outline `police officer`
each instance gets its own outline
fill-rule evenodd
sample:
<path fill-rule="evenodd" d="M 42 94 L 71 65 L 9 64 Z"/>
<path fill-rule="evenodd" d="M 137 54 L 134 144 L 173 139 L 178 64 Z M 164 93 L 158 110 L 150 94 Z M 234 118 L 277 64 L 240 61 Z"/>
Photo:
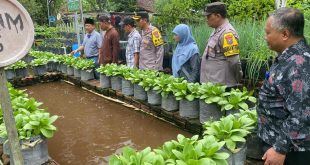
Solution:
<path fill-rule="evenodd" d="M 201 83 L 206 82 L 219 83 L 225 85 L 229 87 L 233 87 L 238 85 L 242 77 L 242 73 L 241 64 L 239 56 L 240 51 L 239 49 L 238 34 L 234 28 L 229 22 L 227 18 L 227 14 L 226 5 L 221 2 L 215 2 L 209 4 L 206 6 L 204 15 L 207 17 L 207 22 L 210 27 L 214 28 L 214 30 L 210 36 L 202 58 L 200 80 Z"/>
<path fill-rule="evenodd" d="M 164 45 L 163 47 L 164 42 L 161 35 L 160 31 L 155 27 L 151 25 L 150 26 L 149 16 L 147 12 L 138 12 L 133 18 L 137 23 L 138 26 L 142 29 L 142 33 L 141 37 L 142 39 L 140 47 L 139 66 L 140 69 L 148 69 L 159 70 L 163 70 Z"/>

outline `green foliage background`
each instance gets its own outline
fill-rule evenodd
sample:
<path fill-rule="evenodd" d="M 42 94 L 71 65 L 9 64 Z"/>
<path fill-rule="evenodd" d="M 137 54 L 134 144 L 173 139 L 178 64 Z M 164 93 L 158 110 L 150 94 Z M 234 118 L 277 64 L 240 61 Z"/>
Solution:
<path fill-rule="evenodd" d="M 47 24 L 48 22 L 47 14 L 48 16 L 47 1 L 45 0 L 19 0 L 19 1 L 26 9 L 29 13 L 31 17 L 35 23 L 40 25 Z M 50 0 L 50 15 L 54 15 L 54 16 L 60 11 L 61 7 L 65 2 L 65 0 Z"/>

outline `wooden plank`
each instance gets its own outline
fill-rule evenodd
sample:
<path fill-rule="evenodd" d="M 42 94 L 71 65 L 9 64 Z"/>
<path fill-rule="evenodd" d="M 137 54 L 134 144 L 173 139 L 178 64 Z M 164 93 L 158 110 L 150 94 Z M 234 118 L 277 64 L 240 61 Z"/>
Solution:
<path fill-rule="evenodd" d="M 12 107 L 9 92 L 7 86 L 7 81 L 4 68 L 0 68 L 0 101 L 3 112 L 3 116 L 8 136 L 11 155 L 13 158 L 14 165 L 23 165 L 24 163 L 20 148 L 18 136 L 16 126 L 15 119 L 14 119 Z"/>

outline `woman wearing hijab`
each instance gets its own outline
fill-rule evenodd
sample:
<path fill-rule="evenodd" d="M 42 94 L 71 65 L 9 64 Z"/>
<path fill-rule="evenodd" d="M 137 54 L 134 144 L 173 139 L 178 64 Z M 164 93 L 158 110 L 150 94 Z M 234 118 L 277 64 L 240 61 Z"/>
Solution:
<path fill-rule="evenodd" d="M 192 33 L 188 25 L 182 24 L 180 24 L 175 27 L 173 31 L 174 35 L 174 39 L 177 43 L 177 46 L 174 52 L 172 60 L 172 66 L 173 76 L 176 77 L 184 77 L 187 81 L 192 82 L 199 82 L 200 68 L 200 59 L 199 50 L 195 40 L 192 35 Z"/>

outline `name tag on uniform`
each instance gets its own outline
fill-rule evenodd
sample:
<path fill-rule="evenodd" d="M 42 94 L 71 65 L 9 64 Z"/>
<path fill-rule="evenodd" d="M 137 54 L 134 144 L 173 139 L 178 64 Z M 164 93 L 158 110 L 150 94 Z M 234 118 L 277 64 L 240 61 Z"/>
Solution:
<path fill-rule="evenodd" d="M 164 44 L 164 42 L 160 33 L 158 29 L 156 27 L 152 32 L 152 40 L 154 44 L 155 47 L 159 46 L 163 44 Z"/>
<path fill-rule="evenodd" d="M 224 40 L 223 44 L 224 54 L 226 57 L 230 56 L 237 55 L 241 52 L 240 51 L 237 39 L 235 37 L 232 32 L 229 32 L 224 34 Z"/>

